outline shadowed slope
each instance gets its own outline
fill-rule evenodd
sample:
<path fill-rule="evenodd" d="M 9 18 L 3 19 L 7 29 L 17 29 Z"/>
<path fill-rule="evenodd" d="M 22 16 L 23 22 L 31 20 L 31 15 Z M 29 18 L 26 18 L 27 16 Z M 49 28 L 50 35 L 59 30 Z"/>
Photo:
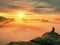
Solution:
<path fill-rule="evenodd" d="M 40 37 L 33 39 L 27 42 L 24 41 L 22 42 L 23 41 L 17 42 L 14 43 L 13 41 L 11 44 L 11 42 L 6 45 L 16 45 L 14 44 L 19 45 L 60 45 L 60 34 L 59 34 L 55 32 L 55 28 L 53 27 L 51 32 L 48 32 L 44 34 Z"/>

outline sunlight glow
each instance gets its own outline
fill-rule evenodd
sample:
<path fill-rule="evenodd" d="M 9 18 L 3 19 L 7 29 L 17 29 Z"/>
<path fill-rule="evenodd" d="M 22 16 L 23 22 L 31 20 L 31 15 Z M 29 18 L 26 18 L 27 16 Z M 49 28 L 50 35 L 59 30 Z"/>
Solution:
<path fill-rule="evenodd" d="M 14 19 L 15 17 L 15 22 L 13 23 L 18 24 L 23 23 L 23 20 L 22 20 L 25 16 L 25 12 L 23 11 L 20 11 L 16 12 L 15 16 Z"/>
<path fill-rule="evenodd" d="M 23 18 L 25 14 L 23 13 L 25 12 L 20 12 L 19 14 L 18 12 L 18 17 L 21 18 Z"/>

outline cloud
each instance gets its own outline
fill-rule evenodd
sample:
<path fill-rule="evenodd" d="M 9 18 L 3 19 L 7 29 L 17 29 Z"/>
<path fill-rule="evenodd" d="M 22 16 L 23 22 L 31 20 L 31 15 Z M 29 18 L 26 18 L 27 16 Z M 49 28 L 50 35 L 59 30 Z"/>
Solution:
<path fill-rule="evenodd" d="M 52 23 L 48 20 L 42 19 L 41 21 L 45 23 Z"/>
<path fill-rule="evenodd" d="M 32 22 L 36 23 L 34 22 L 41 23 L 51 23 L 53 22 L 47 19 L 23 19 L 23 22 L 28 23 L 34 23 Z"/>
<path fill-rule="evenodd" d="M 54 8 L 55 8 L 55 9 L 56 12 L 60 12 L 60 5 L 59 7 L 60 3 L 59 4 L 60 0 L 44 0 L 47 2 Z"/>
<path fill-rule="evenodd" d="M 23 22 L 26 23 L 38 23 L 36 24 L 40 23 L 47 24 L 45 23 L 50 24 L 60 24 L 60 18 L 56 18 L 58 19 L 51 19 L 53 20 L 45 19 L 23 19 Z"/>
<path fill-rule="evenodd" d="M 52 21 L 51 20 L 43 19 L 40 21 L 43 23 L 47 23 L 56 24 L 60 24 L 60 19 L 56 19 Z"/>
<path fill-rule="evenodd" d="M 37 13 L 48 13 L 51 12 L 49 13 L 56 12 L 60 12 L 60 1 L 58 0 L 1 0 L 0 3 L 0 12 L 6 12 L 14 10 L 25 10 Z"/>
<path fill-rule="evenodd" d="M 9 18 L 7 18 L 0 16 L 0 28 L 5 25 L 13 21 L 15 19 Z"/>
<path fill-rule="evenodd" d="M 60 24 L 60 18 L 56 18 L 56 19 L 53 20 L 58 24 Z"/>

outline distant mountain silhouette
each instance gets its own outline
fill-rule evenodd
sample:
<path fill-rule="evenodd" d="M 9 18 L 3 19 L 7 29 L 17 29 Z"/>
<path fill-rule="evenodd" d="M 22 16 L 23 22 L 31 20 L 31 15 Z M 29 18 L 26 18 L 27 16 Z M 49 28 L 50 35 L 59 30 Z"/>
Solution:
<path fill-rule="evenodd" d="M 5 18 L 7 17 L 0 16 L 0 27 L 1 27 L 6 24 L 11 22 L 15 19 L 9 18 Z"/>
<path fill-rule="evenodd" d="M 6 18 L 2 16 L 0 16 L 0 22 L 1 22 L 7 19 L 8 18 Z"/>
<path fill-rule="evenodd" d="M 49 32 L 44 33 L 41 37 L 38 37 L 29 41 L 29 42 L 22 41 L 18 42 L 10 42 L 6 45 L 16 45 L 14 44 L 19 45 L 60 45 L 60 34 L 59 34 L 55 32 L 55 28 L 53 27 L 51 31 Z"/>

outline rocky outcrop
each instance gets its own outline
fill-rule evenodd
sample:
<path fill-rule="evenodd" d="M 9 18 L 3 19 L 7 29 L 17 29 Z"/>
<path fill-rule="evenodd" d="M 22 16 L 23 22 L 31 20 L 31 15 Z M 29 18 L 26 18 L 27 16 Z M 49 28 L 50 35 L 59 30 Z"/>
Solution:
<path fill-rule="evenodd" d="M 23 41 L 13 43 L 11 44 L 11 42 L 6 45 L 15 45 L 13 44 L 23 45 L 60 45 L 60 34 L 59 34 L 55 32 L 55 28 L 53 27 L 51 31 L 49 32 L 44 33 L 41 37 L 38 37 L 29 41 L 30 42 L 23 42 L 25 41 L 21 42 Z"/>
<path fill-rule="evenodd" d="M 55 32 L 55 28 L 53 27 L 51 32 L 44 33 L 42 36 L 35 39 L 31 40 L 31 42 L 35 42 L 40 44 L 43 45 L 60 45 L 60 34 L 59 34 Z"/>

